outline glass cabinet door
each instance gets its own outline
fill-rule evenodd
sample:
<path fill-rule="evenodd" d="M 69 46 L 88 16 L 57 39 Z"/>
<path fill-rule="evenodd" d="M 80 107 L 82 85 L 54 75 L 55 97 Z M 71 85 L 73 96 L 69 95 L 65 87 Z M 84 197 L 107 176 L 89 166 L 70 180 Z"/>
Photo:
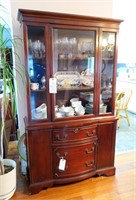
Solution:
<path fill-rule="evenodd" d="M 45 50 L 46 52 L 45 43 L 45 31 L 44 27 L 36 27 L 28 26 L 28 72 L 30 80 L 30 107 L 31 117 L 33 120 L 37 120 L 46 119 L 47 117 L 47 103 L 46 84 L 46 57 Z"/>
<path fill-rule="evenodd" d="M 101 73 L 101 90 L 100 113 L 103 113 L 112 112 L 112 94 L 113 84 L 112 86 L 113 80 L 113 76 L 114 70 L 113 72 L 114 67 L 115 51 L 115 34 L 117 33 L 107 32 L 102 32 L 102 50 L 101 55 L 102 53 Z"/>
<path fill-rule="evenodd" d="M 94 113 L 94 77 L 95 55 L 95 50 L 96 32 L 93 30 L 76 30 L 60 29 L 54 28 L 53 31 L 53 76 L 57 81 L 57 93 L 55 94 L 54 111 L 55 118 L 82 116 Z"/>

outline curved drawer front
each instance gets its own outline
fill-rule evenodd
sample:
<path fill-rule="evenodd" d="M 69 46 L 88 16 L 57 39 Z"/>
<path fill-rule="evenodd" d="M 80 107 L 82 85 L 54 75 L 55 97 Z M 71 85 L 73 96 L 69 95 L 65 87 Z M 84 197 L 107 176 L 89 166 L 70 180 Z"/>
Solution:
<path fill-rule="evenodd" d="M 75 128 L 69 129 L 71 128 L 65 128 L 64 126 L 64 129 L 56 130 L 53 131 L 53 142 L 57 142 L 70 141 L 83 139 L 87 139 L 93 137 L 97 136 L 96 135 L 96 126 L 89 126 L 87 127 L 83 127 Z"/>
<path fill-rule="evenodd" d="M 54 177 L 57 178 L 70 176 L 74 176 L 82 174 L 86 172 L 92 171 L 96 169 L 96 142 L 92 143 L 88 143 L 85 145 L 79 145 L 81 146 L 74 145 L 70 145 L 66 147 L 63 147 L 59 146 L 55 148 L 54 149 L 53 163 L 54 169 Z M 62 160 L 66 162 L 65 163 L 62 168 L 61 163 Z"/>

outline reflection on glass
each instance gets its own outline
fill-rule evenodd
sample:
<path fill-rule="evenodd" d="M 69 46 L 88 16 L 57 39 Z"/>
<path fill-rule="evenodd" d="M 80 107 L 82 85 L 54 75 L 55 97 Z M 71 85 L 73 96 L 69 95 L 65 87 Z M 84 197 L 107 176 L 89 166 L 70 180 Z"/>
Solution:
<path fill-rule="evenodd" d="M 39 40 L 36 40 L 32 42 L 31 38 L 30 40 L 29 38 L 29 50 L 30 52 L 33 56 L 33 58 L 38 58 L 39 59 L 45 57 L 45 48 L 44 43 Z"/>
<path fill-rule="evenodd" d="M 46 93 L 46 61 L 45 52 L 46 50 L 44 42 L 44 28 L 40 27 L 42 28 L 37 29 L 37 27 L 29 27 L 28 25 L 28 42 L 29 40 L 28 47 L 28 71 L 30 79 L 30 102 L 32 119 L 43 119 L 47 118 L 47 112 Z"/>
<path fill-rule="evenodd" d="M 93 97 L 94 93 L 94 77 L 95 55 L 95 31 L 68 30 L 62 29 L 53 29 L 53 66 L 54 76 L 57 80 L 57 92 L 55 100 L 55 118 L 66 117 L 77 116 L 82 115 L 93 114 L 93 105 L 94 101 Z"/>
<path fill-rule="evenodd" d="M 105 32 L 103 32 L 102 37 L 102 62 L 101 79 L 101 89 L 100 106 L 100 113 L 112 112 L 112 88 L 113 70 L 113 61 L 114 57 L 115 39 L 115 33 Z"/>

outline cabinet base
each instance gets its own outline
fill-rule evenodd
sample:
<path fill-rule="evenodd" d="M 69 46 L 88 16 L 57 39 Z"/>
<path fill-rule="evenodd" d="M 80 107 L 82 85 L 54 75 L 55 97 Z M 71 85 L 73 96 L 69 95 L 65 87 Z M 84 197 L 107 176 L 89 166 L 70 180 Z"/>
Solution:
<path fill-rule="evenodd" d="M 30 194 L 34 194 L 38 193 L 43 189 L 47 188 L 48 187 L 52 187 L 53 185 L 53 181 L 52 180 L 50 181 L 46 181 L 35 183 L 29 185 Z"/>
<path fill-rule="evenodd" d="M 30 193 L 33 194 L 39 193 L 42 189 L 44 189 L 48 187 L 52 187 L 54 185 L 59 185 L 71 183 L 81 181 L 86 179 L 89 178 L 96 176 L 111 176 L 115 175 L 116 168 L 114 167 L 109 167 L 111 168 L 107 168 L 94 171 L 93 172 L 78 176 L 74 177 L 70 177 L 58 179 L 51 180 L 49 181 L 45 181 L 43 182 L 30 184 L 29 189 L 30 189 Z"/>

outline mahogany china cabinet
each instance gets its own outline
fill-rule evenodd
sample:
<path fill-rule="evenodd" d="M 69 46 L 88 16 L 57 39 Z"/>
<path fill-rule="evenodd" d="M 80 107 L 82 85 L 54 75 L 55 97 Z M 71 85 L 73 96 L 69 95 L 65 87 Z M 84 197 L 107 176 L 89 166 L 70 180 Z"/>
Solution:
<path fill-rule="evenodd" d="M 36 11 L 19 9 L 18 16 L 18 20 L 22 24 L 22 28 L 24 40 L 25 64 L 29 75 L 27 90 L 27 114 L 25 121 L 27 144 L 27 155 L 28 175 L 30 184 L 29 187 L 32 194 L 37 193 L 42 189 L 48 187 L 58 184 L 64 184 L 79 181 L 97 175 L 103 175 L 110 176 L 115 174 L 114 158 L 115 150 L 116 126 L 117 119 L 114 115 L 115 89 L 116 75 L 117 51 L 117 40 L 119 27 L 121 20 L 57 13 Z"/>

